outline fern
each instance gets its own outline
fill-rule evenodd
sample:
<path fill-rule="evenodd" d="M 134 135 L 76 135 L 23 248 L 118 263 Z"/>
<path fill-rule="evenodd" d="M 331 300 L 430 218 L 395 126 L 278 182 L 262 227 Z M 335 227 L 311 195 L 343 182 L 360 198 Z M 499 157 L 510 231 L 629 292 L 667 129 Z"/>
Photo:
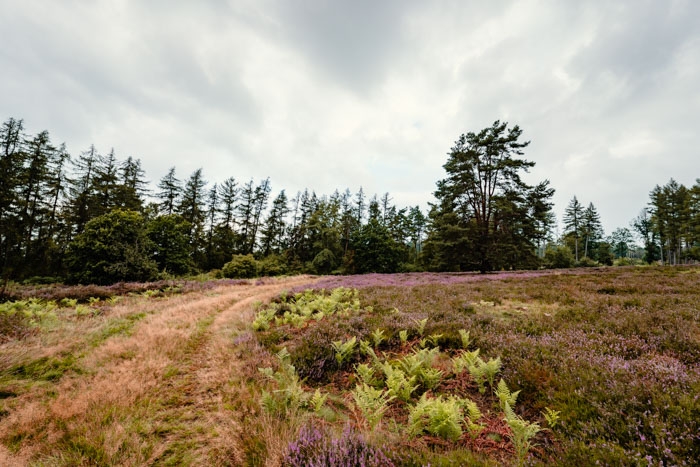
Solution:
<path fill-rule="evenodd" d="M 487 381 L 492 388 L 493 384 L 496 375 L 501 368 L 501 361 L 499 356 L 495 359 L 490 359 L 486 362 L 478 356 L 472 364 L 467 365 L 467 369 L 478 386 L 480 393 L 485 393 L 485 384 Z"/>
<path fill-rule="evenodd" d="M 394 399 L 387 391 L 376 389 L 364 383 L 356 385 L 354 391 L 351 391 L 355 404 L 369 424 L 370 429 L 374 430 L 382 418 L 388 408 L 388 404 Z"/>
<path fill-rule="evenodd" d="M 505 410 L 505 404 L 507 403 L 510 407 L 514 407 L 517 401 L 517 397 L 521 391 L 520 390 L 513 392 L 511 392 L 504 380 L 501 378 L 495 390 L 495 394 L 499 400 L 499 404 L 502 410 Z"/>
<path fill-rule="evenodd" d="M 285 346 L 276 355 L 279 361 L 280 369 L 274 372 L 272 368 L 258 368 L 259 372 L 265 376 L 270 380 L 276 383 L 277 389 L 271 392 L 263 391 L 261 399 L 261 403 L 264 409 L 273 414 L 285 414 L 289 411 L 295 411 L 302 406 L 307 398 L 295 368 L 291 363 L 291 357 Z"/>
<path fill-rule="evenodd" d="M 335 356 L 338 363 L 341 368 L 345 362 L 352 358 L 355 348 L 357 340 L 354 336 L 345 342 L 341 341 L 336 341 L 332 342 L 332 346 L 335 352 L 336 352 Z"/>
<path fill-rule="evenodd" d="M 466 412 L 466 421 L 467 427 L 472 437 L 476 438 L 481 432 L 484 428 L 483 424 L 476 423 L 482 416 L 482 414 L 475 402 L 469 399 L 462 399 L 461 402 L 462 406 Z"/>
<path fill-rule="evenodd" d="M 460 400 L 452 397 L 446 400 L 440 396 L 433 399 L 428 399 L 424 393 L 416 405 L 410 409 L 409 416 L 409 433 L 414 436 L 418 435 L 425 432 L 450 440 L 456 440 L 460 438 L 463 432 L 462 427 L 463 414 Z"/>
<path fill-rule="evenodd" d="M 466 330 L 460 328 L 459 333 L 460 337 L 462 346 L 462 348 L 466 350 L 470 344 L 471 342 L 470 336 L 470 332 Z"/>
<path fill-rule="evenodd" d="M 549 428 L 551 429 L 555 427 L 558 423 L 560 419 L 560 411 L 554 410 L 546 407 L 542 413 L 546 421 Z"/>
<path fill-rule="evenodd" d="M 418 374 L 424 364 L 422 359 L 415 352 L 405 356 L 397 361 L 398 366 L 401 370 L 407 374 L 414 376 Z"/>
<path fill-rule="evenodd" d="M 385 383 L 388 390 L 389 394 L 403 401 L 408 401 L 411 397 L 412 393 L 417 389 L 416 376 L 411 376 L 407 378 L 405 373 L 400 369 L 393 368 L 390 364 L 386 363 L 383 368 L 386 378 Z"/>
<path fill-rule="evenodd" d="M 381 386 L 382 382 L 375 377 L 375 369 L 369 365 L 364 363 L 356 365 L 355 370 L 358 377 L 361 382 L 369 385 L 374 387 Z"/>
<path fill-rule="evenodd" d="M 374 351 L 369 341 L 362 339 L 359 344 L 359 349 L 361 354 L 364 355 L 369 355 L 374 354 Z"/>
<path fill-rule="evenodd" d="M 319 415 L 328 397 L 328 394 L 321 394 L 320 389 L 317 388 L 313 395 L 310 399 L 309 403 L 313 409 L 316 414 Z"/>
<path fill-rule="evenodd" d="M 536 422 L 529 422 L 516 415 L 509 404 L 505 402 L 504 407 L 505 421 L 511 429 L 511 433 L 510 437 L 515 449 L 518 465 L 524 465 L 528 453 L 535 444 L 532 440 L 542 429 Z"/>
<path fill-rule="evenodd" d="M 425 318 L 421 320 L 414 320 L 414 321 L 417 325 L 418 326 L 417 331 L 420 337 L 424 337 L 423 336 L 428 319 L 429 318 Z"/>
<path fill-rule="evenodd" d="M 422 386 L 427 389 L 432 389 L 439 385 L 442 380 L 444 373 L 440 370 L 432 368 L 425 368 L 419 373 L 418 377 Z"/>
<path fill-rule="evenodd" d="M 400 331 L 399 332 L 399 336 L 401 343 L 405 345 L 407 343 L 408 337 L 408 331 L 406 330 L 402 330 Z"/>
<path fill-rule="evenodd" d="M 480 353 L 480 349 L 477 349 L 471 352 L 463 351 L 457 356 L 452 359 L 454 373 L 459 374 L 470 366 L 474 365 Z"/>
<path fill-rule="evenodd" d="M 484 366 L 484 373 L 486 378 L 489 383 L 489 386 L 493 388 L 496 374 L 501 370 L 502 364 L 500 357 L 496 357 L 495 359 L 490 359 Z"/>
<path fill-rule="evenodd" d="M 270 323 L 275 316 L 275 309 L 264 309 L 257 313 L 256 317 L 252 324 L 253 331 L 264 331 L 270 329 Z"/>
<path fill-rule="evenodd" d="M 476 361 L 474 363 L 467 366 L 467 369 L 475 382 L 478 386 L 479 393 L 485 393 L 485 383 L 486 379 L 485 372 L 485 362 L 481 358 L 477 357 Z"/>
<path fill-rule="evenodd" d="M 439 348 L 439 341 L 443 336 L 442 332 L 441 334 L 434 333 L 436 334 L 431 334 L 428 338 L 428 342 L 435 348 Z"/>
<path fill-rule="evenodd" d="M 375 348 L 379 347 L 384 340 L 386 340 L 386 338 L 383 330 L 379 329 L 377 329 L 371 333 L 372 340 L 374 348 Z"/>

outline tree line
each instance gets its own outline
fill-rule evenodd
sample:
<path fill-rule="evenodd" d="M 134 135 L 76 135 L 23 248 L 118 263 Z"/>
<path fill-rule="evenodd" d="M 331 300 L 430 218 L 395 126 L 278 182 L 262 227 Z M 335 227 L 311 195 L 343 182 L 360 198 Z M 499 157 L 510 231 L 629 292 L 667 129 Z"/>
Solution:
<path fill-rule="evenodd" d="M 564 234 L 555 239 L 556 220 L 551 199 L 555 191 L 546 180 L 530 186 L 521 177 L 535 164 L 522 158 L 529 142 L 522 140 L 522 129 L 499 121 L 479 132 L 462 134 L 448 154 L 444 179 L 438 181 L 434 199 L 426 216 L 418 206 L 398 208 L 389 194 L 368 196 L 361 187 L 355 194 L 348 189 L 321 196 L 307 189 L 290 196 L 282 189 L 273 196 L 270 180 L 243 180 L 230 177 L 220 183 L 208 184 L 201 168 L 182 178 L 173 166 L 152 188 L 137 157 L 120 160 L 112 149 L 105 155 L 92 146 L 73 157 L 64 144 L 54 145 L 47 130 L 28 136 L 22 120 L 10 118 L 0 128 L 0 265 L 3 282 L 33 278 L 84 283 L 107 283 L 129 280 L 144 280 L 216 270 L 230 276 L 308 272 L 321 274 L 411 271 L 482 271 L 610 263 L 616 257 L 625 257 L 635 250 L 630 229 L 620 229 L 605 239 L 599 215 L 591 202 L 585 209 L 575 196 L 564 213 Z M 650 204 L 630 226 L 643 240 L 644 259 L 650 262 L 661 260 L 672 264 L 698 258 L 700 183 L 689 189 L 673 181 L 652 191 Z"/>
<path fill-rule="evenodd" d="M 181 275 L 221 268 L 235 256 L 253 255 L 261 274 L 275 274 L 297 272 L 329 273 L 336 271 L 351 273 L 396 271 L 417 264 L 426 230 L 427 219 L 418 207 L 398 208 L 388 194 L 370 197 L 361 188 L 354 194 L 348 189 L 321 196 L 307 189 L 289 198 L 283 189 L 273 197 L 270 179 L 240 181 L 232 176 L 220 183 L 208 184 L 201 168 L 181 180 L 173 166 L 151 191 L 140 161 L 132 157 L 120 161 L 114 151 L 102 154 L 93 145 L 74 158 L 66 151 L 65 144 L 54 145 L 47 130 L 31 137 L 25 133 L 22 120 L 10 118 L 0 128 L 0 263 L 4 281 L 31 277 L 64 278 L 71 282 L 113 282 L 121 280 L 147 280 L 163 274 Z"/>
<path fill-rule="evenodd" d="M 662 186 L 657 185 L 651 190 L 647 206 L 643 207 L 638 215 L 630 221 L 629 227 L 616 228 L 608 237 L 604 235 L 600 218 L 595 207 L 591 202 L 585 209 L 575 195 L 567 206 L 564 216 L 564 232 L 559 241 L 550 245 L 550 253 L 558 268 L 576 265 L 613 264 L 613 260 L 621 260 L 622 265 L 627 263 L 623 260 L 636 260 L 640 262 L 674 265 L 700 261 L 700 178 L 690 189 L 672 179 L 668 183 Z"/>

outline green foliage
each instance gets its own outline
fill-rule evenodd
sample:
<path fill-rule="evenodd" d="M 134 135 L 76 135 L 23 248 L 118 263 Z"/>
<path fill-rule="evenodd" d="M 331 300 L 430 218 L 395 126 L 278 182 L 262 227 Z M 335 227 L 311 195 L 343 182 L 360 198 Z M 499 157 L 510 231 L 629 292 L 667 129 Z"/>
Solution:
<path fill-rule="evenodd" d="M 291 324 L 297 327 L 301 327 L 310 319 L 320 320 L 339 312 L 356 312 L 360 310 L 357 290 L 340 287 L 335 289 L 328 296 L 324 291 L 320 292 L 309 290 L 296 294 L 292 297 L 283 297 L 279 302 L 274 302 L 258 311 L 252 328 L 257 331 L 268 330 L 273 319 L 278 324 Z"/>
<path fill-rule="evenodd" d="M 416 384 L 417 376 L 411 376 L 408 377 L 404 371 L 398 368 L 394 368 L 389 362 L 384 362 L 381 367 L 386 377 L 385 382 L 388 392 L 391 396 L 403 401 L 409 401 L 413 392 L 418 388 L 418 384 Z"/>
<path fill-rule="evenodd" d="M 461 329 L 457 332 L 459 332 L 460 339 L 461 341 L 462 349 L 467 350 L 470 344 L 471 344 L 470 333 L 470 332 L 464 329 Z"/>
<path fill-rule="evenodd" d="M 428 318 L 423 318 L 425 319 L 418 320 L 414 320 L 414 321 L 418 327 L 417 326 L 417 331 L 419 336 L 422 337 L 424 333 L 426 324 L 427 324 Z"/>
<path fill-rule="evenodd" d="M 507 403 L 510 407 L 514 407 L 517 401 L 517 397 L 521 391 L 511 392 L 504 380 L 501 378 L 494 392 L 497 397 L 499 401 L 499 404 L 502 410 L 505 410 L 505 406 Z"/>
<path fill-rule="evenodd" d="M 259 271 L 260 276 L 270 277 L 283 275 L 288 272 L 288 267 L 284 258 L 278 255 L 270 255 L 258 261 L 258 265 Z"/>
<path fill-rule="evenodd" d="M 329 249 L 323 249 L 315 256 L 312 262 L 312 265 L 316 273 L 321 274 L 330 274 L 338 265 L 338 261 L 334 253 Z"/>
<path fill-rule="evenodd" d="M 467 427 L 472 437 L 476 437 L 484 430 L 484 426 L 476 422 L 482 417 L 482 414 L 475 402 L 467 398 L 461 400 L 462 408 L 466 411 L 466 415 L 465 420 Z"/>
<path fill-rule="evenodd" d="M 313 410 L 316 415 L 320 415 L 328 397 L 328 394 L 322 394 L 318 388 L 317 388 L 314 393 L 309 400 L 309 404 Z"/>
<path fill-rule="evenodd" d="M 455 374 L 458 374 L 470 367 L 475 365 L 481 349 L 476 349 L 473 351 L 464 351 L 460 353 L 456 356 L 452 358 L 453 368 Z"/>
<path fill-rule="evenodd" d="M 510 437 L 515 449 L 518 465 L 524 465 L 527 456 L 529 452 L 535 445 L 532 440 L 541 430 L 540 426 L 534 422 L 529 422 L 516 415 L 507 401 L 504 404 L 505 421 L 511 429 L 511 433 Z"/>
<path fill-rule="evenodd" d="M 563 245 L 550 245 L 545 249 L 544 262 L 545 267 L 552 269 L 565 268 L 569 268 L 573 267 L 575 260 L 574 255 L 568 247 Z"/>
<path fill-rule="evenodd" d="M 380 346 L 382 342 L 386 340 L 385 334 L 383 330 L 378 328 L 373 331 L 371 335 L 373 346 L 376 348 Z"/>
<path fill-rule="evenodd" d="M 392 238 L 390 230 L 375 216 L 370 215 L 368 222 L 357 230 L 352 238 L 352 246 L 354 251 L 353 264 L 356 273 L 365 273 L 369 272 L 386 273 L 397 272 L 406 248 Z"/>
<path fill-rule="evenodd" d="M 435 368 L 426 368 L 422 369 L 418 376 L 421 386 L 428 390 L 433 389 L 440 384 L 444 375 L 443 371 Z"/>
<path fill-rule="evenodd" d="M 489 386 L 493 387 L 496 374 L 501 370 L 501 362 L 500 357 L 489 359 L 487 362 L 477 356 L 473 363 L 467 366 L 467 368 L 470 374 L 479 387 L 479 392 L 485 393 L 485 383 L 488 382 Z M 465 352 L 463 355 L 469 354 Z"/>
<path fill-rule="evenodd" d="M 403 357 L 396 362 L 398 367 L 409 376 L 415 379 L 424 389 L 431 389 L 438 385 L 444 375 L 442 371 L 432 368 L 435 359 L 439 353 L 439 348 L 435 347 L 431 349 L 424 348 L 419 350 L 415 350 L 410 354 Z"/>
<path fill-rule="evenodd" d="M 411 435 L 416 436 L 424 432 L 450 440 L 457 440 L 463 435 L 462 422 L 464 417 L 461 402 L 458 398 L 452 397 L 445 399 L 441 396 L 434 398 L 428 398 L 425 393 L 420 399 L 417 404 L 410 409 L 408 423 L 408 430 Z"/>
<path fill-rule="evenodd" d="M 546 421 L 549 428 L 552 429 L 559 423 L 560 417 L 561 412 L 556 410 L 551 409 L 546 406 L 542 413 Z"/>
<path fill-rule="evenodd" d="M 585 256 L 575 263 L 576 268 L 577 267 L 597 267 L 601 265 L 596 261 L 586 256 Z"/>
<path fill-rule="evenodd" d="M 357 385 L 351 393 L 357 407 L 359 409 L 372 430 L 376 428 L 388 408 L 388 404 L 396 397 L 384 390 L 374 388 L 365 383 Z"/>
<path fill-rule="evenodd" d="M 535 163 L 519 158 L 530 142 L 519 142 L 522 132 L 518 126 L 508 129 L 508 122 L 495 121 L 493 125 L 476 133 L 462 134 L 452 148 L 445 164 L 446 178 L 438 181 L 435 195 L 438 201 L 430 212 L 432 227 L 424 249 L 424 257 L 432 270 L 477 270 L 484 272 L 496 269 L 520 269 L 537 267 L 538 260 L 534 252 L 536 244 L 545 238 L 552 222 L 551 199 L 554 193 L 547 180 L 530 187 L 520 177 L 520 172 L 526 172 Z"/>
<path fill-rule="evenodd" d="M 406 344 L 408 339 L 408 331 L 406 330 L 400 330 L 399 333 L 400 342 L 403 344 Z"/>
<path fill-rule="evenodd" d="M 427 341 L 429 344 L 435 348 L 438 348 L 440 339 L 445 335 L 441 333 L 435 333 L 428 336 Z"/>
<path fill-rule="evenodd" d="M 15 378 L 22 379 L 52 381 L 56 381 L 63 377 L 67 372 L 82 373 L 82 371 L 77 364 L 73 355 L 70 354 L 58 357 L 42 357 L 33 361 L 11 367 L 7 372 Z"/>
<path fill-rule="evenodd" d="M 344 363 L 350 360 L 353 356 L 355 352 L 356 348 L 357 340 L 355 336 L 354 336 L 344 342 L 342 341 L 336 341 L 332 342 L 332 347 L 335 352 L 335 356 L 339 366 L 342 367 Z"/>
<path fill-rule="evenodd" d="M 186 274 L 192 271 L 194 267 L 190 254 L 189 235 L 192 226 L 178 214 L 168 214 L 155 217 L 147 225 L 147 236 L 154 246 L 153 257 L 160 271 L 178 275 Z"/>
<path fill-rule="evenodd" d="M 157 265 L 150 257 L 152 245 L 146 234 L 143 217 L 138 212 L 119 210 L 114 210 L 87 223 L 83 232 L 77 235 L 69 247 L 67 262 L 71 281 L 84 284 L 109 284 L 121 281 L 145 281 L 154 279 L 157 274 Z"/>
<path fill-rule="evenodd" d="M 225 278 L 252 278 L 258 276 L 258 264 L 252 254 L 242 255 L 238 254 L 233 256 L 231 260 L 223 266 L 222 273 Z"/>
<path fill-rule="evenodd" d="M 279 415 L 283 415 L 294 412 L 301 408 L 307 398 L 305 394 L 295 368 L 290 361 L 290 355 L 286 348 L 282 348 L 277 355 L 280 369 L 276 371 L 269 367 L 265 368 L 258 368 L 259 372 L 277 385 L 277 389 L 271 392 L 263 391 L 261 400 L 261 404 L 266 411 L 272 414 Z"/>
<path fill-rule="evenodd" d="M 367 364 L 363 363 L 355 365 L 355 371 L 358 377 L 361 382 L 374 387 L 381 387 L 382 381 L 375 377 L 376 370 L 373 367 Z"/>

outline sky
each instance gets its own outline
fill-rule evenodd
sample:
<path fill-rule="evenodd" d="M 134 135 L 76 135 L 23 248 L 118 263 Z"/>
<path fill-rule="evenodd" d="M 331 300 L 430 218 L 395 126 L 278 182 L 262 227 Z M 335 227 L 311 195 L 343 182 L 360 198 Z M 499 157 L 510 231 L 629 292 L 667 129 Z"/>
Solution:
<path fill-rule="evenodd" d="M 451 147 L 461 134 L 480 130 L 499 120 L 520 126 L 529 145 L 524 156 L 537 164 L 524 179 L 533 184 L 548 178 L 556 192 L 553 200 L 558 221 L 573 195 L 584 205 L 595 204 L 607 233 L 627 225 L 648 202 L 650 189 L 674 179 L 690 187 L 700 175 L 700 2 L 692 0 L 549 1 L 295 0 L 89 0 L 0 0 L 0 119 L 22 118 L 29 133 L 48 130 L 54 143 L 64 142 L 74 158 L 93 144 L 102 154 L 114 149 L 118 158 L 139 157 L 148 179 L 155 184 L 174 165 L 179 179 L 185 179 L 200 166 L 210 185 L 233 176 L 241 183 L 269 177 L 274 197 L 283 188 L 290 197 L 306 187 L 320 195 L 347 188 L 381 196 L 387 191 L 397 206 L 418 205 L 427 210 Z"/>

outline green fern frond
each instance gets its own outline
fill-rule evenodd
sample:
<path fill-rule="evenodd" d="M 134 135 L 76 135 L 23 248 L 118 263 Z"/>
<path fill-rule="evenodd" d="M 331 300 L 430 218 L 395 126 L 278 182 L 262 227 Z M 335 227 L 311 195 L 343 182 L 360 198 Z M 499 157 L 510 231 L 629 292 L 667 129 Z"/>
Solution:
<path fill-rule="evenodd" d="M 471 342 L 470 336 L 470 332 L 464 329 L 461 329 L 458 331 L 460 336 L 462 347 L 465 351 L 467 349 Z"/>
<path fill-rule="evenodd" d="M 373 345 L 375 348 L 379 347 L 384 340 L 386 340 L 386 338 L 383 330 L 378 328 L 374 331 L 371 334 Z"/>
<path fill-rule="evenodd" d="M 504 411 L 505 404 L 508 403 L 510 407 L 514 407 L 517 401 L 517 398 L 520 392 L 520 391 L 511 392 L 504 380 L 501 378 L 494 392 L 498 399 L 501 407 Z"/>

